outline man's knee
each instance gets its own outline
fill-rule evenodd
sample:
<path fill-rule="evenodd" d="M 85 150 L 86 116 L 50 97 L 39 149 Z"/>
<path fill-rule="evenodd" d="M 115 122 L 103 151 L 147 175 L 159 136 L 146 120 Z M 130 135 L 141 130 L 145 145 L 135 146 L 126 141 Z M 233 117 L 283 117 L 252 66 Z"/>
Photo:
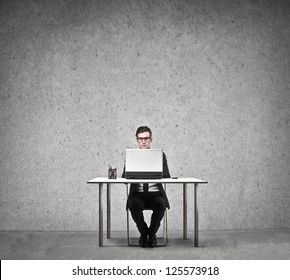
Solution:
<path fill-rule="evenodd" d="M 129 209 L 132 213 L 132 211 L 134 212 L 139 211 L 143 211 L 144 209 L 144 207 L 142 203 L 135 201 L 134 203 L 134 200 L 131 204 L 130 202 Z"/>
<path fill-rule="evenodd" d="M 154 202 L 153 206 L 152 204 L 154 210 L 155 209 L 159 209 L 165 211 L 166 207 L 165 200 L 164 201 L 163 197 L 158 197 Z"/>
<path fill-rule="evenodd" d="M 132 211 L 138 211 L 143 210 L 145 205 L 144 206 L 144 202 L 141 199 L 137 197 L 134 197 L 129 201 L 128 206 L 129 210 Z"/>
<path fill-rule="evenodd" d="M 130 212 L 133 213 L 139 212 L 143 210 L 137 205 L 131 205 L 129 208 Z"/>

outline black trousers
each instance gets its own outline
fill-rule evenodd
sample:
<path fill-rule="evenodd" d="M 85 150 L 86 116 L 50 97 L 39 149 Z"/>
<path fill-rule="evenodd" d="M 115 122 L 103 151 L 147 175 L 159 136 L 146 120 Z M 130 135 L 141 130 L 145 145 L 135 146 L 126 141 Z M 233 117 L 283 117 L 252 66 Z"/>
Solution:
<path fill-rule="evenodd" d="M 131 199 L 130 204 L 128 205 L 131 212 L 132 217 L 141 235 L 147 235 L 152 236 L 156 234 L 160 226 L 160 223 L 164 215 L 166 207 L 164 198 L 160 194 L 160 192 L 149 192 L 145 193 L 141 192 L 135 194 Z M 143 210 L 148 209 L 153 211 L 151 217 L 150 226 L 148 226 L 144 219 Z"/>

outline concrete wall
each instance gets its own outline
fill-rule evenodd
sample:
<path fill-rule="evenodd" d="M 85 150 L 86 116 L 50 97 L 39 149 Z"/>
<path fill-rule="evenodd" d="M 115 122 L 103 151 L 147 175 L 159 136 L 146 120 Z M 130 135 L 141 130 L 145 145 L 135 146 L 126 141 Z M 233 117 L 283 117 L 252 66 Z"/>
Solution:
<path fill-rule="evenodd" d="M 290 62 L 290 38 L 289 1 L 139 1 L 135 0 L 121 1 L 6 1 L 0 0 L 1 109 L 0 230 L 97 230 L 98 198 L 97 186 L 85 184 L 91 178 L 107 175 L 107 164 L 117 164 L 119 177 L 123 169 L 124 148 L 135 148 L 135 130 L 140 125 L 149 125 L 153 131 L 153 148 L 164 148 L 172 175 L 207 179 L 210 184 L 199 187 L 200 229 L 257 229 L 290 227 L 290 158 L 289 154 Z M 125 230 L 125 189 L 115 185 L 112 197 L 112 230 Z M 167 187 L 172 209 L 168 212 L 170 230 L 181 230 L 182 189 L 178 185 Z M 189 212 L 190 230 L 192 218 Z"/>

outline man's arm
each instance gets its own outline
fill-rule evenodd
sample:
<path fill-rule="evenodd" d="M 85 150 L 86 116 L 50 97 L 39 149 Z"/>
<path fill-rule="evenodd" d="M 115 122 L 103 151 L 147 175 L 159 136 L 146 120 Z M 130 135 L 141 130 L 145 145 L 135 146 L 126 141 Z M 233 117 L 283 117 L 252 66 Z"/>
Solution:
<path fill-rule="evenodd" d="M 171 177 L 168 166 L 167 161 L 167 159 L 165 153 L 163 153 L 163 178 L 169 178 Z"/>
<path fill-rule="evenodd" d="M 122 176 L 122 178 L 125 178 L 125 164 L 124 166 Z"/>

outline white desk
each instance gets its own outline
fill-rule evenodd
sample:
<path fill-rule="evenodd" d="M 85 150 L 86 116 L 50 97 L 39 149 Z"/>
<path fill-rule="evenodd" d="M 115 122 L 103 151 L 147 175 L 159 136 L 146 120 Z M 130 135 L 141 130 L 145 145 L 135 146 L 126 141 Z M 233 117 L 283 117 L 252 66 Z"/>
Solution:
<path fill-rule="evenodd" d="M 193 194 L 194 208 L 193 212 L 194 218 L 194 234 L 193 238 L 195 247 L 198 247 L 198 219 L 197 196 L 197 190 L 198 184 L 206 184 L 208 182 L 200 179 L 192 178 L 182 178 L 174 179 L 170 178 L 156 179 L 126 179 L 124 178 L 110 179 L 103 177 L 99 177 L 91 180 L 86 183 L 91 184 L 99 184 L 99 247 L 103 247 L 103 205 L 102 201 L 103 191 L 103 184 L 107 184 L 107 238 L 110 239 L 111 237 L 111 198 L 110 200 L 111 192 L 111 184 L 116 184 L 147 183 L 151 183 L 174 184 L 183 184 L 183 239 L 187 239 L 187 184 L 194 184 L 194 196 Z"/>

